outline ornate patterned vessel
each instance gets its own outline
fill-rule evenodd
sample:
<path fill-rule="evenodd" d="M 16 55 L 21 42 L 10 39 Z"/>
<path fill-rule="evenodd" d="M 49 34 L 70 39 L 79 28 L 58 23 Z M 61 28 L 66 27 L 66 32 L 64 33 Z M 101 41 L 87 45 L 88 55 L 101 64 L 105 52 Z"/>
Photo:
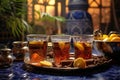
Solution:
<path fill-rule="evenodd" d="M 68 12 L 66 19 L 67 17 L 66 27 L 65 32 L 68 34 L 74 35 L 75 34 L 92 34 L 93 32 L 93 28 L 91 16 L 87 11 L 89 4 L 88 6 L 88 1 L 86 0 L 69 0 L 69 6 L 68 4 L 69 10 L 69 14 Z"/>

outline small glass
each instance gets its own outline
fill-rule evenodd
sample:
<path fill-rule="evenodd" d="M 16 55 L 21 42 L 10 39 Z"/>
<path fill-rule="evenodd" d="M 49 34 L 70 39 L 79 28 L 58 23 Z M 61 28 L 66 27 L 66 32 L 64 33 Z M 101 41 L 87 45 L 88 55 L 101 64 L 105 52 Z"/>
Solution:
<path fill-rule="evenodd" d="M 13 64 L 14 56 L 12 56 L 12 54 L 11 49 L 10 49 L 5 46 L 5 48 L 1 49 L 0 50 L 0 68 L 5 68 L 9 67 Z"/>
<path fill-rule="evenodd" d="M 74 46 L 75 58 L 81 57 L 85 59 L 90 59 L 92 55 L 92 45 L 93 39 L 93 35 L 89 35 L 85 34 L 84 35 L 74 36 L 73 37 Z"/>
<path fill-rule="evenodd" d="M 49 36 L 41 34 L 29 34 L 31 35 L 27 35 L 28 44 L 29 50 L 30 62 L 33 63 L 37 63 L 41 61 L 46 59 L 47 48 L 47 44 L 49 39 Z"/>
<path fill-rule="evenodd" d="M 15 41 L 13 42 L 13 46 L 12 50 L 13 54 L 15 57 L 15 61 L 23 61 L 26 53 L 27 53 L 28 49 L 28 45 L 27 41 Z"/>
<path fill-rule="evenodd" d="M 51 39 L 53 46 L 53 50 L 54 60 L 55 64 L 58 64 L 59 65 L 62 60 L 66 60 L 69 59 L 69 55 L 70 47 L 71 36 L 69 35 L 51 35 Z"/>

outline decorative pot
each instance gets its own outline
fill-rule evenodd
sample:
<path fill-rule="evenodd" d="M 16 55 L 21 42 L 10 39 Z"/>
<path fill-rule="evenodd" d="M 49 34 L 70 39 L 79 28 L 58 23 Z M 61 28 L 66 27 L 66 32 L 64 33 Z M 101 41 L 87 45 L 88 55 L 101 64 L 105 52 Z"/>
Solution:
<path fill-rule="evenodd" d="M 67 19 L 65 32 L 67 32 L 67 34 L 75 35 L 76 34 L 92 34 L 93 32 L 93 25 L 91 16 L 87 11 L 89 4 L 88 6 L 88 1 L 86 0 L 69 0 L 69 6 L 68 4 L 69 9 L 69 13 L 67 14 L 66 19 Z"/>

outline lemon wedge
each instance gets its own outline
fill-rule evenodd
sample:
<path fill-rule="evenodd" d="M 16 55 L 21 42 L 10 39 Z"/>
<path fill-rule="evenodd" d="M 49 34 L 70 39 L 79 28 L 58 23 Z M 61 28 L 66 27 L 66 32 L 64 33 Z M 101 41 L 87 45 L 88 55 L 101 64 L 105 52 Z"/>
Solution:
<path fill-rule="evenodd" d="M 52 67 L 52 63 L 48 61 L 44 60 L 45 61 L 40 61 L 41 66 L 46 67 Z"/>
<path fill-rule="evenodd" d="M 30 41 L 29 44 L 36 44 L 43 45 L 43 41 Z"/>
<path fill-rule="evenodd" d="M 91 43 L 86 43 L 84 44 L 88 47 L 91 47 Z"/>
<path fill-rule="evenodd" d="M 107 36 L 109 35 L 103 34 L 103 35 L 103 40 L 109 37 Z"/>
<path fill-rule="evenodd" d="M 120 37 L 114 37 L 110 40 L 113 42 L 120 42 Z"/>
<path fill-rule="evenodd" d="M 75 42 L 74 44 L 79 50 L 84 51 L 84 48 L 82 44 L 78 42 Z"/>
<path fill-rule="evenodd" d="M 109 36 L 110 40 L 115 37 L 119 37 L 118 36 L 117 34 L 112 34 Z"/>
<path fill-rule="evenodd" d="M 64 49 L 65 43 L 66 42 L 61 41 L 59 42 L 58 42 L 60 49 Z"/>
<path fill-rule="evenodd" d="M 102 40 L 104 41 L 111 41 L 109 37 L 104 39 Z"/>
<path fill-rule="evenodd" d="M 78 67 L 84 69 L 82 68 L 86 68 L 86 62 L 82 57 L 78 57 L 80 58 L 75 59 L 73 63 L 74 68 L 75 67 Z"/>
<path fill-rule="evenodd" d="M 33 62 L 39 62 L 41 59 L 39 55 L 37 54 L 39 53 L 33 53 L 31 56 L 31 57 L 30 61 Z"/>
<path fill-rule="evenodd" d="M 29 41 L 29 44 L 38 44 L 38 41 Z"/>

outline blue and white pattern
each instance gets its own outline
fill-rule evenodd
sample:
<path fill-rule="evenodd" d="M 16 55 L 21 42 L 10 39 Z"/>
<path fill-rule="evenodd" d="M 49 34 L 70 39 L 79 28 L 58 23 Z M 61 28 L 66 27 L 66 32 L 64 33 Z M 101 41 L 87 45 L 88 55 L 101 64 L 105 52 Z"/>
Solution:
<path fill-rule="evenodd" d="M 75 75 L 71 76 L 58 76 L 43 74 L 45 75 L 41 74 L 37 74 L 30 72 L 28 72 L 22 69 L 23 63 L 24 62 L 14 62 L 13 66 L 12 66 L 9 68 L 3 71 L 3 74 L 0 70 L 0 75 L 3 75 L 1 76 L 0 76 L 0 80 L 120 80 L 120 66 L 113 65 L 109 68 L 102 72 L 89 75 L 73 76 Z M 4 72 L 6 72 L 6 70 L 11 69 L 12 67 L 12 73 L 9 74 Z"/>
<path fill-rule="evenodd" d="M 69 3 L 69 8 L 70 12 L 67 14 L 66 19 L 67 19 L 65 32 L 68 34 L 74 35 L 75 34 L 92 34 L 93 32 L 93 27 L 91 15 L 85 10 L 83 10 L 84 8 L 87 9 L 88 5 L 87 0 L 70 0 Z"/>

